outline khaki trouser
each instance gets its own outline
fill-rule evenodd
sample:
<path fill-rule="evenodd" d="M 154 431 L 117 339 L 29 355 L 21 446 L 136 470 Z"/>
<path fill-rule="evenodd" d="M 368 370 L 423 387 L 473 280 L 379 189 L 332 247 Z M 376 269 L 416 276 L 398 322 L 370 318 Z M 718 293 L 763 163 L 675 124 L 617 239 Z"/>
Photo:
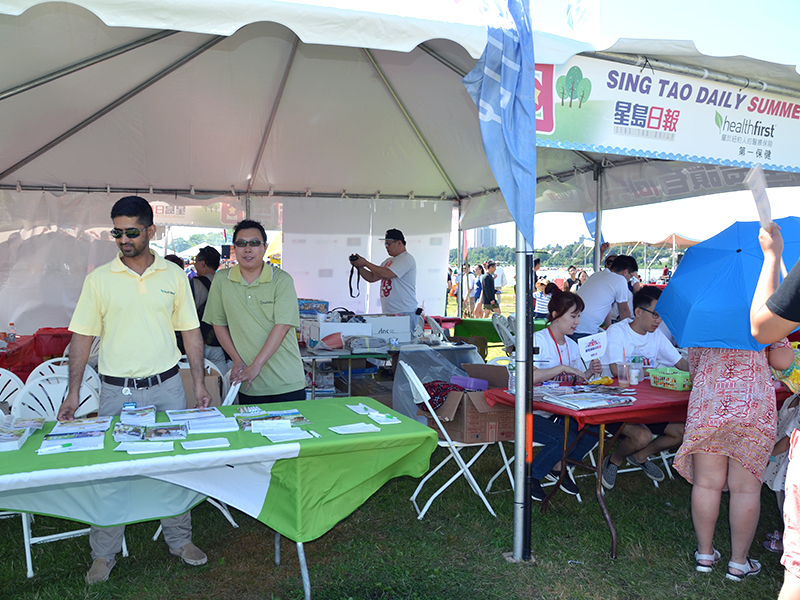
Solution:
<path fill-rule="evenodd" d="M 131 395 L 124 395 L 121 387 L 103 383 L 98 414 L 102 416 L 120 414 L 124 402 L 136 402 L 138 406 L 155 405 L 158 411 L 186 409 L 186 398 L 182 380 L 179 374 L 158 385 L 144 389 L 130 388 Z M 92 526 L 89 537 L 93 560 L 100 558 L 113 559 L 121 550 L 125 527 L 125 526 L 102 527 Z M 165 540 L 170 548 L 180 548 L 192 541 L 191 511 L 181 515 L 161 520 Z M 122 497 L 113 501 L 125 501 Z"/>

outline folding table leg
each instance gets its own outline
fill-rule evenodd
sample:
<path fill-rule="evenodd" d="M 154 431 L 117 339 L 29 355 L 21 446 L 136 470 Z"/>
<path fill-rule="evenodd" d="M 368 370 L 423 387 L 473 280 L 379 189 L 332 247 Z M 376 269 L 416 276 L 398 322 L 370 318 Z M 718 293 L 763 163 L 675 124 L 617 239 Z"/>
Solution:
<path fill-rule="evenodd" d="M 310 578 L 308 572 L 307 563 L 304 551 L 304 547 L 302 542 L 297 542 L 296 544 L 304 591 L 304 600 L 311 600 L 311 593 Z M 280 565 L 280 533 L 275 532 L 274 544 L 275 562 L 276 565 Z"/>

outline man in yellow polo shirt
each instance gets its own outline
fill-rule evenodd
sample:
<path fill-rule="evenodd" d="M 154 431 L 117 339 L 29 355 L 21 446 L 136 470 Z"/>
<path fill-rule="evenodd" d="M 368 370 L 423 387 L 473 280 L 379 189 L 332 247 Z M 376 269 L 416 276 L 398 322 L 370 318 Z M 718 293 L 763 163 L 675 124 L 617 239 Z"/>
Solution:
<path fill-rule="evenodd" d="M 266 232 L 258 221 L 243 220 L 234 227 L 233 239 L 237 265 L 217 273 L 210 289 L 203 320 L 213 325 L 218 341 L 234 362 L 231 375 L 231 383 L 242 383 L 239 395 L 239 404 L 251 404 L 301 400 L 305 400 L 305 377 L 295 330 L 299 327 L 299 311 L 296 293 L 292 277 L 284 271 L 263 262 L 266 249 Z"/>
<path fill-rule="evenodd" d="M 94 336 L 100 337 L 98 366 L 102 382 L 99 415 L 119 415 L 124 402 L 135 402 L 138 406 L 155 405 L 158 411 L 186 408 L 186 398 L 177 363 L 180 358 L 174 331 L 182 331 L 198 405 L 207 406 L 211 400 L 203 378 L 203 342 L 188 280 L 182 270 L 151 252 L 149 242 L 155 233 L 152 208 L 145 199 L 135 196 L 128 196 L 117 201 L 110 212 L 114 227 L 111 231 L 121 252 L 113 261 L 97 268 L 87 276 L 69 328 L 73 333 L 70 349 L 69 391 L 59 410 L 58 420 L 72 420 L 80 402 L 78 396 Z M 90 584 L 107 580 L 123 541 L 124 527 L 92 527 L 89 538 L 94 562 L 85 579 Z M 162 520 L 163 532 L 171 554 L 181 557 L 188 565 L 199 565 L 207 563 L 207 556 L 192 543 L 191 514 L 187 512 L 179 516 Z M 113 502 L 125 502 L 124 498 L 116 498 Z"/>

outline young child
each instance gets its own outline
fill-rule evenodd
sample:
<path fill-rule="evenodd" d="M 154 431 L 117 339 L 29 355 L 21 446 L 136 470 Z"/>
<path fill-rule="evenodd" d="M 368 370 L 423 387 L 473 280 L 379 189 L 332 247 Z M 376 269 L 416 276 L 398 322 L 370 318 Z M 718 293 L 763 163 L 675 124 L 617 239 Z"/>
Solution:
<path fill-rule="evenodd" d="M 546 279 L 539 279 L 536 284 L 537 291 L 532 295 L 535 302 L 534 311 L 534 319 L 546 319 L 549 315 L 548 306 L 553 293 L 560 291 L 557 286 Z"/>

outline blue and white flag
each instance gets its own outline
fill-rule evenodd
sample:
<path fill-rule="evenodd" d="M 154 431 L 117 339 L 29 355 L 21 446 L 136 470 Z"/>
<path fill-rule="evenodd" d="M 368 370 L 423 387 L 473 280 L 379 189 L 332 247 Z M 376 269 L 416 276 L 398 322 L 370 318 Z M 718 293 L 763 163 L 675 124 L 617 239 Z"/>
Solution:
<path fill-rule="evenodd" d="M 481 58 L 470 73 L 464 77 L 463 82 L 478 108 L 483 147 L 493 173 L 516 224 L 530 246 L 533 247 L 536 188 L 536 135 L 535 68 L 533 40 L 528 7 L 520 0 L 491 0 L 484 3 L 489 6 L 484 13 L 492 12 L 493 23 L 489 25 L 487 46 Z"/>
<path fill-rule="evenodd" d="M 596 232 L 596 220 L 597 212 L 591 212 L 589 213 L 582 213 L 591 239 L 594 240 Z M 604 238 L 601 231 L 600 238 L 600 244 L 605 243 Z"/>

